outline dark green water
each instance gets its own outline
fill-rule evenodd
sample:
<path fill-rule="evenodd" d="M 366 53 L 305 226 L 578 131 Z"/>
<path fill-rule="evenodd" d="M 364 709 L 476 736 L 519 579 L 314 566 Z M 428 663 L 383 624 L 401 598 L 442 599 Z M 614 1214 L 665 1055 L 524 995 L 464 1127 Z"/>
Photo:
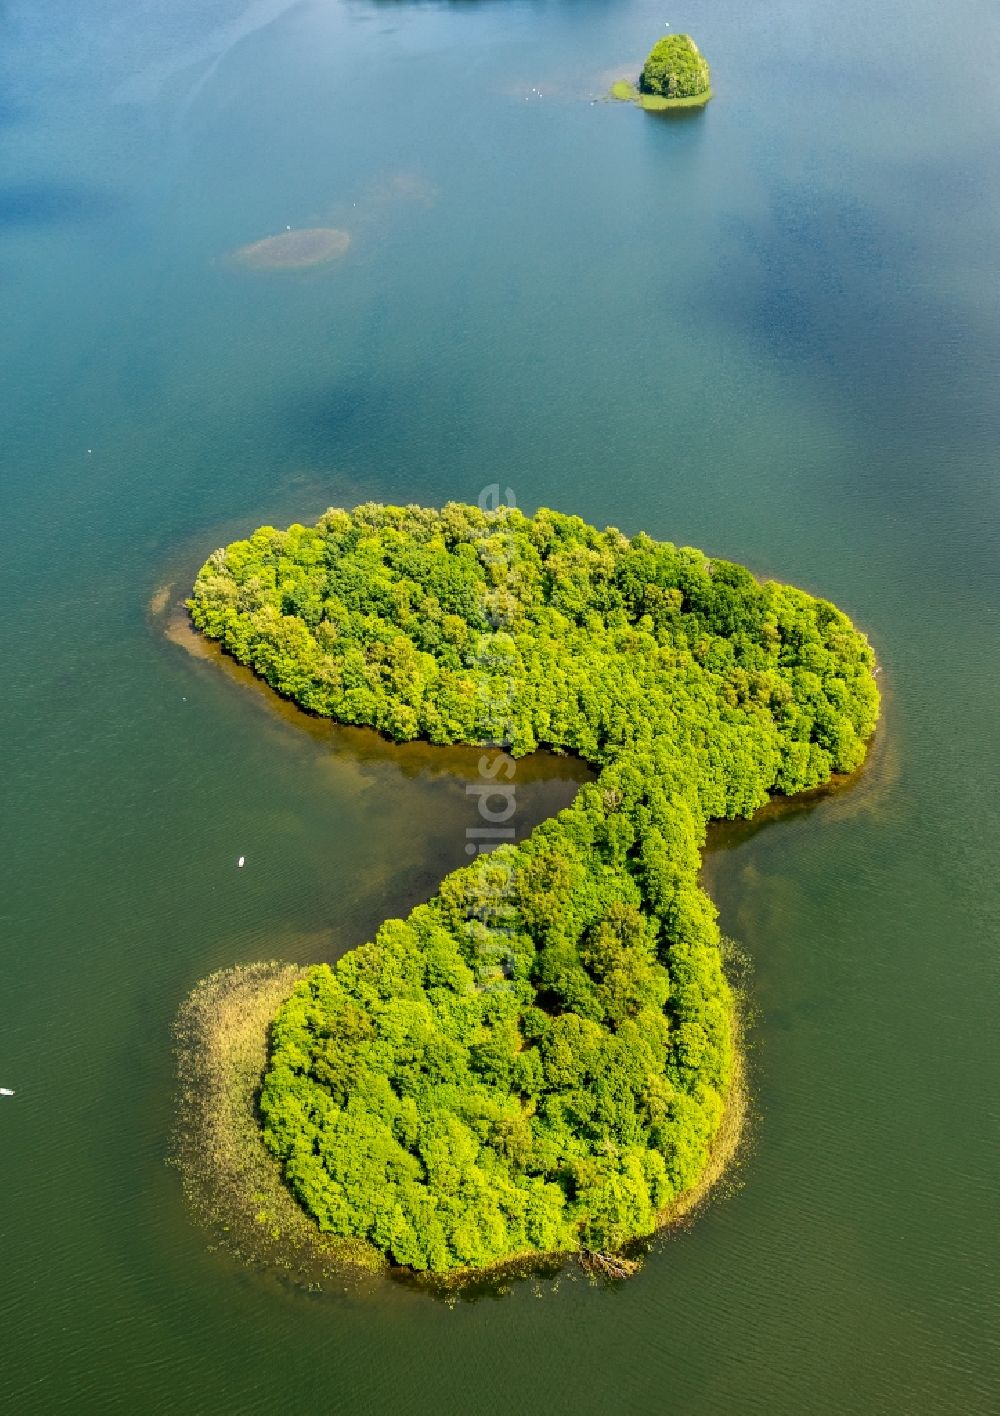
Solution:
<path fill-rule="evenodd" d="M 19 1094 L 0 1103 L 0 1409 L 11 1412 L 579 1413 L 988 1413 L 1000 1408 L 997 1185 L 998 823 L 1000 320 L 1000 18 L 977 0 L 748 6 L 710 0 L 687 12 L 638 0 L 471 3 L 10 1 L 0 4 L 0 238 L 3 616 L 0 1082 Z M 165 638 L 147 603 L 162 584 L 183 588 L 208 550 L 264 521 L 311 518 L 332 502 L 470 499 L 496 478 L 520 499 L 707 548 L 834 598 L 872 633 L 888 685 L 884 738 L 862 787 L 768 825 L 725 833 L 707 871 L 723 920 L 754 961 L 752 1063 L 759 1115 L 740 1181 L 618 1291 L 570 1280 L 452 1309 L 391 1285 L 369 1298 L 299 1293 L 207 1249 L 163 1160 L 172 1107 L 169 1023 L 197 978 L 235 960 L 333 957 L 463 861 L 468 762 L 311 732 Z M 717 98 L 705 113 L 665 120 L 590 100 L 669 23 L 693 30 L 714 66 Z M 349 228 L 346 259 L 306 275 L 253 275 L 226 265 L 227 251 L 293 225 Z M 567 799 L 569 768 L 540 767 L 523 792 L 523 825 Z"/>

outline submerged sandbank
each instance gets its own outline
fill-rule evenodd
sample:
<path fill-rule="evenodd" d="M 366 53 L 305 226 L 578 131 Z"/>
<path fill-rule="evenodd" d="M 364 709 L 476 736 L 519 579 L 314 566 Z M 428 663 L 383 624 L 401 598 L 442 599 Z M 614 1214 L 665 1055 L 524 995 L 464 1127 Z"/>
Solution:
<path fill-rule="evenodd" d="M 231 258 L 244 267 L 257 270 L 301 269 L 329 262 L 345 255 L 351 243 L 350 233 L 337 228 L 304 228 L 285 232 L 238 248 Z"/>

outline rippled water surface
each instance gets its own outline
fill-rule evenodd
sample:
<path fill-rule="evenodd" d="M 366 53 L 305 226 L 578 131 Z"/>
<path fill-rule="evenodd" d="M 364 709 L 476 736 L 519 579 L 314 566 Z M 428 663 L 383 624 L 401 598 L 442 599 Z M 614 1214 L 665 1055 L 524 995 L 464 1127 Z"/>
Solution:
<path fill-rule="evenodd" d="M 4 1412 L 385 1413 L 633 1412 L 978 1416 L 998 1409 L 997 1057 L 1000 325 L 1000 17 L 980 0 L 752 6 L 709 0 L 687 10 L 634 0 L 436 2 L 8 0 L 0 5 L 0 367 L 4 792 L 0 972 L 0 1107 L 0 1407 Z M 333 502 L 469 499 L 497 479 L 519 498 L 708 549 L 833 598 L 870 631 L 885 669 L 886 719 L 873 764 L 856 789 L 717 836 L 706 879 L 753 967 L 752 1068 L 758 1117 L 738 1180 L 619 1289 L 593 1288 L 579 1276 L 452 1308 L 391 1284 L 371 1296 L 302 1293 L 208 1250 L 163 1159 L 173 1103 L 169 1027 L 180 999 L 211 968 L 264 957 L 333 958 L 464 860 L 467 756 L 385 749 L 364 736 L 311 730 L 211 660 L 194 658 L 162 631 L 205 553 L 266 520 L 309 519 Z M 665 118 L 594 100 L 671 22 L 693 32 L 713 64 L 717 97 L 705 112 Z M 346 230 L 351 242 L 334 262 L 300 270 L 247 270 L 231 253 L 291 228 Z M 524 772 L 524 825 L 567 800 L 580 773 L 549 761 Z"/>

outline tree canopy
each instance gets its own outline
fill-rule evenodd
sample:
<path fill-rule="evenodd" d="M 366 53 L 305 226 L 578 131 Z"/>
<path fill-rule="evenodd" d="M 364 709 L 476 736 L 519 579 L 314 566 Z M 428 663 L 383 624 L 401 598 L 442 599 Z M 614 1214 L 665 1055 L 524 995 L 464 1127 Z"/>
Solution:
<path fill-rule="evenodd" d="M 482 1267 L 534 1251 L 613 1250 L 656 1229 L 659 1215 L 703 1175 L 733 1072 L 732 997 L 722 969 L 715 910 L 697 879 L 708 820 L 749 815 L 773 793 L 795 793 L 860 765 L 879 710 L 872 650 L 834 605 L 698 552 L 545 510 L 366 506 L 327 512 L 314 527 L 264 528 L 209 557 L 189 603 L 194 624 L 306 710 L 406 739 L 507 745 L 512 758 L 543 745 L 581 755 L 599 775 L 520 846 L 504 845 L 445 878 L 435 896 L 332 965 L 313 967 L 278 1013 L 261 1099 L 264 1136 L 299 1201 L 326 1232 L 366 1240 L 398 1263 L 437 1273 Z M 485 782 L 503 782 L 512 768 L 507 753 L 489 745 L 480 760 Z"/>
<path fill-rule="evenodd" d="M 670 34 L 655 43 L 646 60 L 639 81 L 639 92 L 669 99 L 675 99 L 698 96 L 707 93 L 711 86 L 709 67 L 691 37 L 685 34 Z"/>

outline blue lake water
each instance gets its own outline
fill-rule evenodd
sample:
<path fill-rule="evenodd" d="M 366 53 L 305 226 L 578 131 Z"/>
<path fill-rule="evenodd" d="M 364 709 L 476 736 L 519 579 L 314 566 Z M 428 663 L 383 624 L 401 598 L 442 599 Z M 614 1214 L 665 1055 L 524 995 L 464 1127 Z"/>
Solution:
<path fill-rule="evenodd" d="M 0 1082 L 19 1094 L 0 1103 L 0 1407 L 6 1412 L 381 1413 L 629 1412 L 984 1416 L 1000 1405 L 997 1188 L 1000 601 L 1000 14 L 981 2 L 754 6 L 711 0 L 685 11 L 640 0 L 125 2 L 0 3 L 0 365 L 4 803 L 0 860 Z M 754 1136 L 734 1182 L 617 1290 L 574 1277 L 451 1308 L 394 1285 L 373 1296 L 304 1293 L 208 1249 L 164 1160 L 172 1110 L 171 1020 L 188 989 L 212 968 L 259 958 L 332 959 L 465 860 L 463 762 L 313 731 L 168 637 L 150 599 L 173 605 L 213 547 L 262 523 L 312 519 L 331 503 L 470 500 L 496 480 L 529 509 L 541 504 L 705 549 L 832 598 L 869 631 L 884 667 L 886 717 L 870 770 L 854 791 L 719 837 L 706 874 L 726 927 L 752 961 Z M 716 98 L 703 113 L 657 116 L 598 100 L 671 23 L 694 34 L 713 66 Z M 343 227 L 353 240 L 343 259 L 307 272 L 249 272 L 229 258 L 243 244 L 309 225 Z M 572 792 L 573 768 L 548 765 L 525 791 L 525 810 L 540 816 Z"/>

